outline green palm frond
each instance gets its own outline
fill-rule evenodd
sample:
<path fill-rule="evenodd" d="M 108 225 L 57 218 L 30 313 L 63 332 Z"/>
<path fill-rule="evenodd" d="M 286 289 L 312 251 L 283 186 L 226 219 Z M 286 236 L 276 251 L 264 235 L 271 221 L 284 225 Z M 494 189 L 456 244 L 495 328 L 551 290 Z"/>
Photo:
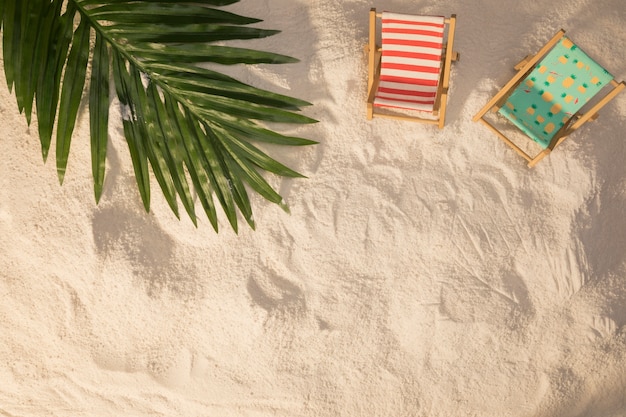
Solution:
<path fill-rule="evenodd" d="M 263 171 L 291 178 L 301 175 L 273 159 L 254 144 L 259 142 L 295 146 L 314 144 L 311 140 L 283 135 L 263 127 L 262 123 L 311 123 L 316 121 L 298 113 L 308 102 L 256 88 L 209 68 L 211 64 L 277 64 L 297 62 L 294 58 L 274 53 L 222 45 L 223 41 L 263 38 L 279 32 L 247 26 L 261 21 L 216 8 L 235 3 L 239 0 L 204 0 L 188 1 L 166 0 L 0 0 L 0 17 L 5 73 L 9 88 L 14 91 L 19 109 L 30 124 L 32 113 L 36 111 L 43 158 L 47 158 L 54 132 L 57 173 L 61 184 L 65 175 L 72 137 L 84 89 L 88 87 L 92 164 L 95 198 L 99 201 L 103 190 L 108 132 L 110 80 L 122 107 L 122 120 L 139 190 L 145 209 L 150 210 L 150 170 L 156 179 L 172 211 L 179 217 L 179 200 L 193 222 L 197 223 L 194 200 L 195 193 L 213 227 L 218 230 L 216 202 L 220 205 L 233 229 L 237 232 L 239 212 L 254 229 L 248 188 L 287 210 L 282 198 L 263 177 Z"/>

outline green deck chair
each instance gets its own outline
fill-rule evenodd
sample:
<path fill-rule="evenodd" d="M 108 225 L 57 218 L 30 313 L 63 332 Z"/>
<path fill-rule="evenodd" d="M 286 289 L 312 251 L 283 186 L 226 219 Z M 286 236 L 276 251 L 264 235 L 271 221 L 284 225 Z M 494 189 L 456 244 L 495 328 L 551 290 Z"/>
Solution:
<path fill-rule="evenodd" d="M 599 110 L 617 95 L 625 87 L 624 82 L 619 83 L 615 81 L 612 75 L 592 59 L 566 36 L 562 29 L 534 56 L 528 56 L 514 67 L 518 72 L 514 78 L 476 114 L 473 121 L 481 121 L 528 161 L 530 168 L 550 152 L 570 134 L 588 121 L 595 119 Z M 536 156 L 530 156 L 484 117 L 489 110 L 496 111 L 511 122 L 542 149 Z M 592 99 L 607 87 L 609 91 L 598 101 Z"/>

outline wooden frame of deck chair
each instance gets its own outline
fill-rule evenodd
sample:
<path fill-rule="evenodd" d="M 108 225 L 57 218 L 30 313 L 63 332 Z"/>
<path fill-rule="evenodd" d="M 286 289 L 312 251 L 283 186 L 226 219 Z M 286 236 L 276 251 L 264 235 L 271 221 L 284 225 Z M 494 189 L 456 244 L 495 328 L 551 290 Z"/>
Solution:
<path fill-rule="evenodd" d="M 450 76 L 451 62 L 459 60 L 459 54 L 453 51 L 456 15 L 450 17 L 410 15 L 386 12 L 378 13 L 374 7 L 369 11 L 369 41 L 366 47 L 368 62 L 367 119 L 371 120 L 374 116 L 436 124 L 440 128 L 444 127 Z M 433 118 L 419 117 L 420 112 L 432 113 Z M 382 47 L 377 44 L 379 21 Z M 444 45 L 446 25 L 447 27 L 447 40 Z M 400 109 L 402 113 L 391 113 L 396 109 Z M 388 111 L 376 111 L 385 107 Z"/>
<path fill-rule="evenodd" d="M 565 35 L 565 31 L 561 29 L 534 56 L 529 55 L 513 68 L 519 72 L 472 118 L 475 122 L 480 121 L 496 134 L 528 162 L 528 166 L 532 167 L 575 131 L 587 122 L 596 119 L 599 110 L 603 107 L 625 88 L 624 82 L 616 82 L 612 75 L 593 60 L 568 38 Z M 543 149 L 534 156 L 529 155 L 484 117 L 490 110 L 503 116 Z M 610 87 L 608 92 L 600 94 L 604 87 Z"/>

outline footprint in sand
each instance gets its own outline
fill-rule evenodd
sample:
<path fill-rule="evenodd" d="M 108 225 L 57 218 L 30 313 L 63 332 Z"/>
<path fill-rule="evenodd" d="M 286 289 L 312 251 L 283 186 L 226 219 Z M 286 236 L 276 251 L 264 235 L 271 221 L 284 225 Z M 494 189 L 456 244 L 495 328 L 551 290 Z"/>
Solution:
<path fill-rule="evenodd" d="M 306 308 L 306 301 L 300 288 L 289 280 L 280 276 L 273 274 L 257 274 L 248 280 L 247 289 L 254 303 L 271 313 L 302 313 Z"/>

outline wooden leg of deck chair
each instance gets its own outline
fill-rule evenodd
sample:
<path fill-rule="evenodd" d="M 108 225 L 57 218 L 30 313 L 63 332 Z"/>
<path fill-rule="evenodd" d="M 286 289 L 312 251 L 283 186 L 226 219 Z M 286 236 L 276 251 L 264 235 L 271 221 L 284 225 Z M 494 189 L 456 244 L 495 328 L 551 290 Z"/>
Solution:
<path fill-rule="evenodd" d="M 372 8 L 369 13 L 369 38 L 367 47 L 368 57 L 368 73 L 367 96 L 367 120 L 372 120 L 374 113 L 374 108 L 373 103 L 375 92 L 378 87 L 377 76 L 378 72 L 377 65 L 377 57 L 381 54 L 377 51 L 376 38 L 376 9 Z"/>
<path fill-rule="evenodd" d="M 440 76 L 438 87 L 436 91 L 435 101 L 433 107 L 432 115 L 437 119 L 437 124 L 440 129 L 442 129 L 445 123 L 445 116 L 447 101 L 447 94 L 448 88 L 445 89 L 443 80 L 446 70 L 444 68 Z M 445 65 L 445 63 L 441 65 Z"/>
<path fill-rule="evenodd" d="M 548 148 L 539 153 L 538 155 L 531 159 L 527 165 L 529 168 L 533 168 L 538 162 L 548 155 L 548 154 L 552 151 Z"/>
<path fill-rule="evenodd" d="M 375 61 L 376 51 L 376 9 L 372 8 L 369 13 L 369 26 L 368 59 L 368 93 L 374 81 L 376 59 Z"/>
<path fill-rule="evenodd" d="M 373 104 L 368 102 L 367 105 L 367 120 L 372 120 L 373 118 Z"/>
<path fill-rule="evenodd" d="M 513 149 L 528 162 L 532 161 L 533 158 L 531 157 L 508 138 L 490 123 L 483 118 L 478 119 L 493 132 L 502 140 L 507 144 Z"/>
<path fill-rule="evenodd" d="M 443 92 L 441 95 L 441 101 L 439 111 L 439 113 L 438 128 L 442 130 L 445 124 L 445 119 L 447 103 L 447 92 Z"/>
<path fill-rule="evenodd" d="M 376 69 L 374 80 L 368 91 L 367 102 L 367 120 L 371 120 L 374 116 L 374 105 L 373 105 L 377 89 L 379 84 L 379 79 L 375 76 L 380 72 Z"/>
<path fill-rule="evenodd" d="M 453 50 L 456 24 L 456 15 L 452 14 L 448 21 L 448 36 L 446 48 L 446 53 L 443 65 L 444 65 L 437 101 L 439 102 L 435 104 L 435 109 L 439 109 L 439 119 L 438 126 L 441 130 L 445 124 L 445 120 L 447 104 L 447 100 L 450 78 L 451 64 L 455 55 L 458 60 L 458 54 Z"/>

